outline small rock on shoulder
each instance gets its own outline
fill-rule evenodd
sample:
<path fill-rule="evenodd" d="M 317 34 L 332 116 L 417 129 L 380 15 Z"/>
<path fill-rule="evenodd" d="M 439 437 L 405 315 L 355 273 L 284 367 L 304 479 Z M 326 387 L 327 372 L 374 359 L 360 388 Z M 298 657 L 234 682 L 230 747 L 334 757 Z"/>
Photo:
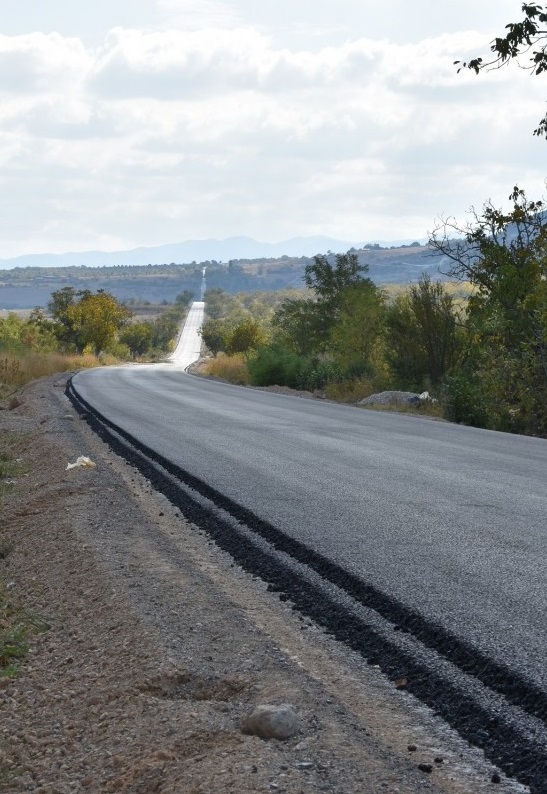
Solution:
<path fill-rule="evenodd" d="M 258 736 L 265 739 L 273 738 L 282 740 L 287 739 L 294 735 L 298 729 L 298 716 L 293 706 L 289 704 L 273 705 L 264 705 L 257 706 L 254 710 L 246 719 L 243 726 L 246 733 Z"/>

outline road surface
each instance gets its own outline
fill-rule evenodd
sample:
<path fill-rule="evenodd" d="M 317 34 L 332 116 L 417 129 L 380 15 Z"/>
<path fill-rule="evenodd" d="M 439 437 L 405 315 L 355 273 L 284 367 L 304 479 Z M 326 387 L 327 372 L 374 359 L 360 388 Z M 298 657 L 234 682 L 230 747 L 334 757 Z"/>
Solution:
<path fill-rule="evenodd" d="M 203 323 L 205 305 L 203 300 L 193 302 L 190 309 L 176 347 L 174 352 L 168 357 L 172 364 L 181 369 L 184 369 L 199 358 L 202 341 L 201 339 L 200 330 Z"/>
<path fill-rule="evenodd" d="M 404 415 L 380 413 L 208 381 L 162 367 L 127 367 L 90 370 L 76 375 L 72 385 L 80 397 L 118 427 L 236 505 L 310 552 L 336 564 L 330 583 L 349 592 L 359 582 L 372 591 L 382 615 L 402 625 L 394 626 L 421 638 L 431 651 L 476 677 L 524 711 L 523 730 L 542 731 L 542 725 L 525 725 L 528 713 L 538 722 L 547 716 L 547 525 L 547 443 L 543 440 L 481 430 Z"/>

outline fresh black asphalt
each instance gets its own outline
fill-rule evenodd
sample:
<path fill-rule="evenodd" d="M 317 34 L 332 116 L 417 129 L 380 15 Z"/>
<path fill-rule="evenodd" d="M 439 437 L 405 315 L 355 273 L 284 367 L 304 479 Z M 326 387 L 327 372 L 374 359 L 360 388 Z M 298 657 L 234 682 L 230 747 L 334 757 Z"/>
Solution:
<path fill-rule="evenodd" d="M 379 413 L 206 381 L 161 366 L 112 368 L 79 373 L 73 380 L 75 391 L 113 424 L 224 498 L 231 514 L 239 512 L 248 525 L 261 522 L 282 540 L 274 543 L 342 589 L 468 672 L 543 722 L 547 717 L 546 631 L 547 573 L 547 441 L 491 432 L 403 415 Z M 533 761 L 525 758 L 516 765 L 519 778 L 534 783 L 537 792 L 547 766 L 537 758 L 542 771 L 527 777 L 522 768 Z"/>

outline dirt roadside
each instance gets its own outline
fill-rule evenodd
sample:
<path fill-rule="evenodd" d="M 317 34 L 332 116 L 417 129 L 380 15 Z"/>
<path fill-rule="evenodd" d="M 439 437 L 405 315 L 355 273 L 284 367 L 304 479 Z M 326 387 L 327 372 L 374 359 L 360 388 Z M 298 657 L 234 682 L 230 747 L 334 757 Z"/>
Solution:
<path fill-rule="evenodd" d="M 17 409 L 0 411 L 0 434 L 18 434 L 15 452 L 28 469 L 7 497 L 1 518 L 0 535 L 15 545 L 0 571 L 31 611 L 44 618 L 52 628 L 36 638 L 17 678 L 0 682 L 0 769 L 14 772 L 1 791 L 74 792 L 295 792 L 432 792 L 450 794 L 528 791 L 502 776 L 499 784 L 490 782 L 496 770 L 428 710 L 267 590 L 264 583 L 246 573 L 152 488 L 142 476 L 110 451 L 75 413 L 63 393 L 65 377 L 46 378 L 23 389 Z M 286 741 L 264 740 L 241 732 L 244 717 L 260 703 L 292 703 L 299 715 L 299 733 Z M 80 454 L 91 457 L 96 468 L 65 470 Z"/>

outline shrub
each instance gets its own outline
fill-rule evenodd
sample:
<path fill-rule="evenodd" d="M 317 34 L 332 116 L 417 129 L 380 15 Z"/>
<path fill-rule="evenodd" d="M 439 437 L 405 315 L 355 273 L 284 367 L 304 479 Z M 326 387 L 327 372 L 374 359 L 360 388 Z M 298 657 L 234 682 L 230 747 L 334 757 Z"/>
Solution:
<path fill-rule="evenodd" d="M 280 346 L 273 345 L 260 347 L 254 356 L 248 362 L 248 369 L 252 385 L 259 386 L 281 385 L 296 388 L 308 364 L 307 360 L 299 355 Z"/>

